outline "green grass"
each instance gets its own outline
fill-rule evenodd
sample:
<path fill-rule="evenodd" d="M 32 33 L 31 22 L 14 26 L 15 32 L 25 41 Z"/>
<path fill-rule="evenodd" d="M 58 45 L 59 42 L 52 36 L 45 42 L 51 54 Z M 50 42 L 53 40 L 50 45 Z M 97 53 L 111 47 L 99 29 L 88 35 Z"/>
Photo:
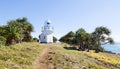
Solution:
<path fill-rule="evenodd" d="M 11 69 L 32 69 L 32 65 L 36 57 L 46 46 L 45 45 L 33 42 L 29 43 L 24 43 L 18 44 L 11 46 L 1 46 L 0 49 L 0 69 L 6 69 L 4 68 Z"/>
<path fill-rule="evenodd" d="M 34 42 L 30 42 L 28 43 L 24 43 L 18 44 L 11 46 L 0 46 L 0 69 L 6 69 L 4 68 L 9 69 L 32 69 L 34 64 L 35 60 L 40 53 L 46 48 L 49 46 L 53 48 L 52 49 L 51 51 L 54 53 L 48 55 L 48 59 L 45 61 L 47 61 L 46 64 L 50 64 L 59 69 L 80 69 L 84 66 L 88 69 L 111 69 L 109 68 L 115 69 L 119 69 L 120 63 L 120 56 L 113 54 L 104 53 L 100 52 L 101 53 L 95 53 L 92 51 L 88 52 L 82 51 L 73 50 L 69 50 L 62 48 L 65 46 L 69 46 L 66 44 L 41 44 Z"/>
<path fill-rule="evenodd" d="M 67 63 L 67 67 L 65 68 L 69 69 L 69 67 L 73 69 L 72 67 L 74 66 L 78 66 L 78 68 L 82 68 L 80 67 L 84 66 L 89 69 L 89 68 L 96 69 L 111 69 L 109 68 L 115 69 L 119 69 L 120 67 L 120 56 L 119 55 L 111 54 L 103 52 L 98 53 L 94 53 L 94 51 L 87 52 L 85 51 L 69 50 L 63 48 L 65 45 L 66 47 L 66 44 L 62 44 L 61 48 L 57 49 L 56 48 L 56 53 L 59 53 L 57 55 L 58 57 L 53 60 L 53 62 L 58 59 L 60 60 L 60 58 L 62 62 L 60 62 L 63 63 L 63 67 L 65 63 L 66 65 Z M 60 63 L 59 61 L 58 63 L 55 64 L 60 64 Z M 60 47 L 60 46 L 57 46 L 59 47 Z M 64 56 L 66 57 L 63 57 Z M 68 60 L 65 60 L 66 59 Z M 71 64 L 72 63 L 74 64 Z"/>
<path fill-rule="evenodd" d="M 84 65 L 86 68 L 91 68 L 91 69 L 109 69 L 106 67 L 105 66 L 101 66 L 97 64 L 93 61 L 89 59 L 89 57 L 85 55 L 83 52 L 80 51 L 77 51 L 77 50 L 66 50 L 66 49 L 62 48 L 58 50 L 59 54 L 61 54 L 61 55 L 59 55 L 59 58 L 56 59 L 63 58 L 63 59 L 67 59 L 67 61 L 66 60 L 64 60 L 64 63 L 67 63 L 68 64 L 68 66 L 66 66 L 67 69 L 69 69 L 68 66 L 72 69 L 75 68 L 73 66 L 76 66 L 77 67 L 77 69 L 82 68 Z M 61 57 L 61 55 L 67 56 L 65 58 L 64 57 Z M 59 64 L 59 63 L 56 63 L 56 64 Z M 72 62 L 70 63 L 70 62 Z M 72 64 L 71 64 L 72 63 Z M 63 65 L 64 66 L 64 65 Z"/>

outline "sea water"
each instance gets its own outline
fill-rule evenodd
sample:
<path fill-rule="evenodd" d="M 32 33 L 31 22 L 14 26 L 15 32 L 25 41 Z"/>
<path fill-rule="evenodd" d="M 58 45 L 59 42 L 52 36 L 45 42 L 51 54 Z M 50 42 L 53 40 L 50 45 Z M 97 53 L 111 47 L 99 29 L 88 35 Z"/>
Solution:
<path fill-rule="evenodd" d="M 114 53 L 118 53 L 117 54 L 119 53 L 120 55 L 120 43 L 116 43 L 114 44 L 107 44 L 102 46 L 106 51 L 110 51 Z"/>

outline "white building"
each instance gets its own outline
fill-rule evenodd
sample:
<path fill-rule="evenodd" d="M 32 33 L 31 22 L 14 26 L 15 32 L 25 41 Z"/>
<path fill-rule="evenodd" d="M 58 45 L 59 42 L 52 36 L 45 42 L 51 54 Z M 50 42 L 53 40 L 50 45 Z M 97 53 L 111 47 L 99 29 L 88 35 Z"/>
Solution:
<path fill-rule="evenodd" d="M 50 20 L 46 20 L 44 26 L 43 28 L 42 26 L 42 32 L 39 37 L 40 44 L 41 43 L 53 43 L 53 27 L 51 27 L 51 21 Z"/>

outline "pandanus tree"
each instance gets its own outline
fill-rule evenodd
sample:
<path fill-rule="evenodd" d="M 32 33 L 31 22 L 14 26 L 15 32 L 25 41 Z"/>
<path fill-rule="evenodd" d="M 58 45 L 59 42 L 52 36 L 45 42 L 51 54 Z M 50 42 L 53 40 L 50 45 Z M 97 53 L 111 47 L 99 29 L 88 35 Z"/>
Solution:
<path fill-rule="evenodd" d="M 0 26 L 0 45 L 4 45 L 6 42 L 6 38 L 4 37 L 5 33 L 5 29 L 4 31 L 5 26 Z"/>
<path fill-rule="evenodd" d="M 88 33 L 82 28 L 77 30 L 76 33 L 70 32 L 68 33 L 62 37 L 61 37 L 60 41 L 63 42 L 73 45 L 76 45 L 80 48 L 78 49 L 83 51 L 87 49 L 88 53 L 90 49 L 94 49 L 97 54 L 99 51 L 99 50 L 102 51 L 104 50 L 101 45 L 103 45 L 109 43 L 111 44 L 114 43 L 113 39 L 109 36 L 111 32 L 110 31 L 110 30 L 105 27 L 104 27 L 100 26 L 102 27 L 97 27 L 93 33 Z"/>
<path fill-rule="evenodd" d="M 86 33 L 85 40 L 85 47 L 87 50 L 88 53 L 92 45 L 92 34 L 88 33 Z"/>
<path fill-rule="evenodd" d="M 4 38 L 5 32 L 5 26 L 0 26 L 0 36 L 3 36 Z"/>
<path fill-rule="evenodd" d="M 10 44 L 15 44 L 17 41 L 20 35 L 19 32 L 20 34 L 20 29 L 18 28 L 14 25 L 9 24 L 9 26 L 8 24 L 5 28 L 5 35 L 4 36 L 6 37 L 7 41 L 5 42 L 9 45 Z M 10 23 L 13 22 L 15 21 L 10 21 Z"/>
<path fill-rule="evenodd" d="M 79 49 L 81 50 L 85 50 L 85 42 L 87 34 L 85 30 L 81 28 L 82 29 L 78 29 L 76 32 L 76 33 L 75 37 L 78 45 L 79 45 Z"/>
<path fill-rule="evenodd" d="M 72 41 L 75 35 L 74 32 L 71 31 L 59 39 L 59 41 L 64 42 L 69 44 L 73 44 Z"/>
<path fill-rule="evenodd" d="M 95 39 L 94 44 L 96 44 L 97 48 L 96 46 L 95 52 L 98 53 L 99 51 L 99 49 L 98 49 L 100 45 L 101 47 L 102 43 L 106 44 L 107 43 L 114 43 L 113 39 L 110 37 L 109 36 L 111 32 L 110 31 L 108 28 L 101 26 L 102 27 L 97 27 L 93 33 L 94 37 L 94 41 Z"/>
<path fill-rule="evenodd" d="M 6 43 L 7 45 L 14 44 L 18 42 L 27 41 L 31 41 L 32 37 L 31 36 L 31 32 L 33 31 L 33 27 L 31 23 L 28 22 L 27 18 L 23 17 L 24 18 L 20 18 L 15 20 L 11 20 L 6 23 L 8 24 L 4 26 L 0 26 L 0 36 L 4 37 L 5 39 L 6 37 Z"/>
<path fill-rule="evenodd" d="M 33 27 L 31 23 L 29 22 L 28 22 L 27 18 L 23 17 L 21 20 L 20 18 L 16 20 L 18 22 L 20 29 L 21 27 L 21 32 L 23 35 L 23 41 L 31 41 L 32 36 L 31 38 L 31 32 L 33 32 Z"/>
<path fill-rule="evenodd" d="M 79 47 L 79 50 L 81 50 L 85 51 L 83 50 L 88 49 L 89 52 L 89 47 L 91 44 L 91 34 L 87 33 L 84 29 L 80 28 L 82 29 L 79 29 L 75 32 L 77 33 L 75 33 L 71 31 L 62 37 L 61 37 L 60 41 L 63 42 L 67 43 L 71 45 L 74 45 Z"/>

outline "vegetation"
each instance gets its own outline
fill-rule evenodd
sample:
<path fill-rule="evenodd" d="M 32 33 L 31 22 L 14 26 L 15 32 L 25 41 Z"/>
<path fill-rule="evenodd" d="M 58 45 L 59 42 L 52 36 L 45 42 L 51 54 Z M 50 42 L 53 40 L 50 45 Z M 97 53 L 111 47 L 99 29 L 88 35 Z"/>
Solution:
<path fill-rule="evenodd" d="M 40 54 L 41 54 L 43 50 L 50 47 L 51 50 L 48 51 L 48 56 L 44 57 L 46 58 L 45 63 L 46 64 L 48 65 L 49 64 L 53 67 L 55 67 L 52 69 L 56 68 L 69 69 L 82 69 L 80 68 L 84 67 L 88 69 L 119 69 L 120 67 L 120 56 L 118 55 L 106 53 L 101 53 L 103 52 L 98 53 L 94 53 L 92 49 L 90 52 L 82 51 L 78 51 L 70 49 L 70 46 L 69 46 L 66 44 L 40 44 L 36 42 L 24 42 L 22 43 L 10 46 L 1 46 L 0 49 L 0 69 L 33 69 L 35 61 L 39 55 Z M 67 45 L 68 48 L 69 49 L 65 49 L 66 46 Z"/>
<path fill-rule="evenodd" d="M 56 42 L 57 40 L 57 39 L 54 35 L 53 37 L 53 42 Z"/>
<path fill-rule="evenodd" d="M 2 36 L 0 36 L 0 45 L 5 45 L 6 41 L 6 40 L 7 39 Z"/>
<path fill-rule="evenodd" d="M 37 38 L 33 38 L 34 43 L 35 42 L 39 42 L 39 39 Z"/>
<path fill-rule="evenodd" d="M 55 44 L 57 43 L 51 44 L 41 44 L 37 43 L 38 41 L 38 39 L 36 38 L 32 38 L 31 33 L 32 31 L 33 33 L 33 28 L 32 24 L 28 22 L 27 18 L 23 18 L 25 17 L 14 20 L 11 20 L 6 23 L 8 24 L 4 26 L 0 26 L 0 69 L 32 69 L 34 66 L 35 61 L 37 58 L 35 57 L 39 57 L 39 53 L 41 53 L 43 49 L 47 49 L 48 54 L 47 52 L 45 58 L 45 62 L 48 66 L 49 63 L 52 67 L 53 65 L 53 69 L 59 68 L 60 69 L 79 69 L 83 68 L 96 69 L 119 69 L 120 67 L 120 56 L 118 55 L 113 54 L 103 53 L 102 52 L 98 53 L 99 51 L 103 51 L 103 49 L 101 46 L 101 45 L 109 43 L 111 44 L 114 43 L 113 39 L 110 37 L 109 36 L 111 32 L 110 31 L 110 30 L 105 27 L 97 27 L 94 32 L 90 33 L 86 32 L 86 30 L 82 28 L 77 30 L 75 33 L 71 31 L 62 37 L 61 37 L 60 41 L 65 43 L 59 44 L 61 43 Z M 58 38 L 54 37 L 53 37 L 53 41 L 56 42 Z M 82 50 L 83 51 L 75 51 L 77 50 L 76 47 L 70 47 L 72 46 L 77 46 L 78 48 L 78 50 Z M 96 53 L 92 53 L 94 49 Z M 10 45 L 12 46 L 4 46 L 6 45 Z M 87 52 L 85 51 L 84 50 L 87 50 Z M 16 44 L 17 42 L 19 44 Z M 12 45 L 14 44 L 15 44 L 17 45 Z M 33 41 L 35 42 L 30 42 Z M 46 48 L 50 48 L 48 49 Z M 22 42 L 24 43 L 21 43 Z M 27 42 L 29 43 L 26 43 Z M 64 47 L 65 46 L 67 47 Z"/>
<path fill-rule="evenodd" d="M 63 65 L 69 65 L 65 67 L 69 69 L 73 69 L 75 65 L 76 69 L 79 69 L 84 66 L 87 68 L 85 69 L 113 69 L 111 68 L 115 69 L 119 69 L 120 67 L 120 56 L 118 55 L 101 52 L 99 53 L 94 53 L 92 49 L 90 52 L 83 51 L 79 51 L 73 50 L 74 49 L 69 46 L 66 47 L 68 47 L 67 49 L 61 48 L 57 50 L 61 55 L 57 55 L 60 57 L 55 58 L 57 59 L 52 61 L 60 60 L 61 59 L 62 60 L 64 61 L 61 61 L 61 65 L 62 63 L 64 68 L 65 66 Z M 60 65 L 60 62 L 57 63 L 59 64 L 55 63 L 57 64 L 55 65 Z M 64 57 L 61 56 L 65 55 L 64 56 Z M 63 59 L 60 58 L 65 58 Z"/>
<path fill-rule="evenodd" d="M 115 42 L 113 40 L 110 36 L 109 38 L 110 32 L 110 30 L 105 27 L 100 26 L 102 27 L 97 27 L 94 32 L 90 33 L 88 33 L 82 28 L 77 30 L 75 33 L 71 31 L 62 37 L 60 39 L 61 42 L 63 42 L 67 43 L 71 45 L 76 45 L 80 48 L 78 49 L 83 51 L 87 49 L 88 53 L 90 49 L 94 49 L 97 54 L 99 51 L 103 51 L 104 49 L 101 47 L 102 43 L 105 44 L 110 43 L 111 44 Z"/>
<path fill-rule="evenodd" d="M 6 23 L 8 24 L 4 26 L 0 26 L 0 36 L 5 38 L 6 40 L 7 41 L 2 41 L 3 38 L 0 38 L 1 41 L 6 43 L 7 45 L 19 43 L 23 41 L 27 41 L 25 42 L 31 41 L 32 38 L 31 33 L 33 31 L 33 27 L 32 24 L 27 21 L 27 18 L 24 17 L 20 19 L 21 18 L 19 18 L 15 20 L 11 20 Z"/>
<path fill-rule="evenodd" d="M 72 41 L 75 35 L 74 32 L 71 31 L 59 39 L 59 41 L 64 42 L 69 44 L 73 44 L 73 42 Z"/>
<path fill-rule="evenodd" d="M 115 66 L 119 68 L 120 68 L 120 56 L 118 55 L 105 53 L 100 52 L 99 54 L 97 53 L 93 53 L 95 52 L 91 51 L 88 53 L 89 52 L 84 52 L 85 55 L 86 53 L 86 55 L 95 59 L 104 63 L 104 64 L 107 63 L 111 65 L 111 66 Z"/>
<path fill-rule="evenodd" d="M 108 36 L 110 35 L 110 30 L 105 27 L 97 27 L 94 32 L 92 33 L 94 35 L 95 44 L 96 44 L 96 46 L 98 46 L 98 47 L 96 47 L 96 49 L 95 52 L 98 52 L 98 48 L 99 46 L 103 45 L 101 43 L 106 42 L 104 44 L 109 43 L 111 44 L 114 43 L 113 39 L 109 37 Z M 107 36 L 107 37 L 106 37 Z"/>
<path fill-rule="evenodd" d="M 0 49 L 0 69 L 32 69 L 32 65 L 34 62 L 34 61 L 39 53 L 47 46 L 34 42 L 26 43 L 24 42 L 22 43 L 10 46 L 1 46 Z"/>

